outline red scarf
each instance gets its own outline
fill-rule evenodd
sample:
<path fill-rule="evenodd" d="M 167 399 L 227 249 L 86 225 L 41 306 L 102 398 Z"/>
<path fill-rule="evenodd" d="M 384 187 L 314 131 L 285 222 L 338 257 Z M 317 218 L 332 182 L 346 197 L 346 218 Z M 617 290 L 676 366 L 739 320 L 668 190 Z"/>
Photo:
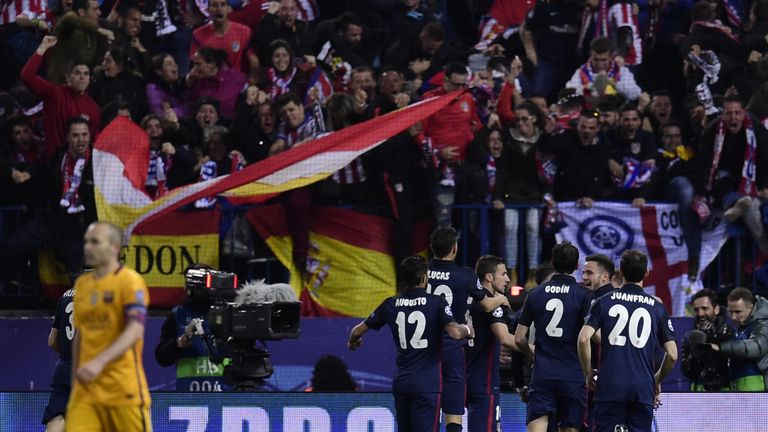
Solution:
<path fill-rule="evenodd" d="M 79 187 L 82 181 L 82 174 L 89 157 L 88 153 L 83 157 L 75 158 L 67 151 L 61 161 L 62 191 L 62 197 L 60 201 L 60 206 L 67 209 L 67 213 L 72 214 L 83 212 L 85 208 L 80 201 L 79 192 Z"/>

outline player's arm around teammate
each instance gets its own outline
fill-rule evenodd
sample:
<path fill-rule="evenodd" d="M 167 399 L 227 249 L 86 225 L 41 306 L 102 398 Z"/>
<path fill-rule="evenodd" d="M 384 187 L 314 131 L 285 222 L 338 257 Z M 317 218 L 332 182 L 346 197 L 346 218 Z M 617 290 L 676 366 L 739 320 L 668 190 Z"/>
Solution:
<path fill-rule="evenodd" d="M 459 324 L 452 322 L 445 326 L 444 331 L 452 338 L 456 340 L 465 339 L 470 339 L 474 338 L 474 329 L 469 324 Z M 347 345 L 348 349 L 353 351 L 359 348 L 362 344 L 362 336 L 371 329 L 363 321 L 358 324 L 351 330 Z"/>

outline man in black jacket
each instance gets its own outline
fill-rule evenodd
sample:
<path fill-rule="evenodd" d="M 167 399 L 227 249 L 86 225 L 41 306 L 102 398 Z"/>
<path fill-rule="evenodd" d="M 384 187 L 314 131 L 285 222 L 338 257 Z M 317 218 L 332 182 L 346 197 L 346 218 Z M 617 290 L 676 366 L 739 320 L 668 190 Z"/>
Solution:
<path fill-rule="evenodd" d="M 758 120 L 752 119 L 737 96 L 730 96 L 725 98 L 722 112 L 719 118 L 707 126 L 700 138 L 693 179 L 696 196 L 694 201 L 700 201 L 708 194 L 714 201 L 714 205 L 725 210 L 724 217 L 729 223 L 742 219 L 761 249 L 768 250 L 768 244 L 760 213 L 761 198 L 768 199 L 768 176 L 766 172 L 768 165 L 768 133 Z"/>
<path fill-rule="evenodd" d="M 554 154 L 556 159 L 557 169 L 554 186 L 554 197 L 556 201 L 577 201 L 580 206 L 590 207 L 603 196 L 603 190 L 607 180 L 608 170 L 609 145 L 603 134 L 599 133 L 598 113 L 585 110 L 580 115 L 576 129 L 567 130 L 546 140 L 542 141 L 542 152 Z"/>

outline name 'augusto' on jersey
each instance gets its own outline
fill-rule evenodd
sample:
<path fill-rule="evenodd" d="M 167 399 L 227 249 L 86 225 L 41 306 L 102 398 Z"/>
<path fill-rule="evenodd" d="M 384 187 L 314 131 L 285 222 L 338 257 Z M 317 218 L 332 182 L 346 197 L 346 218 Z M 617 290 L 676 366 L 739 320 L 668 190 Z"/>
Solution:
<path fill-rule="evenodd" d="M 418 297 L 416 298 L 397 298 L 395 301 L 395 307 L 408 307 L 423 306 L 427 304 L 427 299 L 424 297 Z"/>
<path fill-rule="evenodd" d="M 633 302 L 646 304 L 651 306 L 655 305 L 656 300 L 652 297 L 646 295 L 630 294 L 622 292 L 615 292 L 611 294 L 611 299 L 614 300 Z"/>

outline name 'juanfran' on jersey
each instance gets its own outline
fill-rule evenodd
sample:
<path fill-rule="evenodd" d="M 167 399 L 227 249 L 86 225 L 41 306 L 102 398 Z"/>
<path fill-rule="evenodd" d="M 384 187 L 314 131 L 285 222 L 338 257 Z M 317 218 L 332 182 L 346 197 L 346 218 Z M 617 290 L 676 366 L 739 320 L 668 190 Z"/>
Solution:
<path fill-rule="evenodd" d="M 370 329 L 379 330 L 386 324 L 390 329 L 397 349 L 396 360 L 397 369 L 393 381 L 393 393 L 436 393 L 441 391 L 441 363 L 442 337 L 445 326 L 454 321 L 448 302 L 442 297 L 428 294 L 424 289 L 408 289 L 397 296 L 388 298 L 364 321 Z"/>
<path fill-rule="evenodd" d="M 597 299 L 591 308 L 585 324 L 597 329 L 602 329 L 601 348 L 601 361 L 598 377 L 595 401 L 626 402 L 636 402 L 652 406 L 655 397 L 654 374 L 660 365 L 655 361 L 657 353 L 665 342 L 675 340 L 672 323 L 664 306 L 640 287 L 633 284 L 628 284 L 620 289 Z"/>

